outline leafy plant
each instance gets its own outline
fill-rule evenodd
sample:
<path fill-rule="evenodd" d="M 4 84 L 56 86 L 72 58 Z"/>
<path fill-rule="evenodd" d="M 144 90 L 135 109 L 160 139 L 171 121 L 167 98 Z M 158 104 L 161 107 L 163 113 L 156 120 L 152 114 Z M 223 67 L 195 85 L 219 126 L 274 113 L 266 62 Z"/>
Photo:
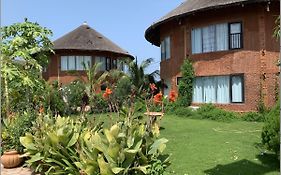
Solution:
<path fill-rule="evenodd" d="M 26 112 L 19 114 L 20 113 L 14 114 L 14 116 L 3 120 L 3 126 L 2 135 L 3 143 L 2 141 L 3 149 L 4 151 L 13 150 L 15 150 L 19 152 L 20 153 L 22 153 L 24 148 L 21 144 L 20 141 L 20 137 L 24 136 L 26 132 L 30 132 L 31 131 L 32 123 L 35 119 L 35 114 L 32 112 Z"/>
<path fill-rule="evenodd" d="M 51 31 L 41 26 L 37 23 L 33 23 L 26 20 L 22 23 L 16 23 L 10 26 L 5 26 L 1 28 L 1 34 L 2 38 L 1 47 L 1 61 L 3 65 L 1 72 L 1 76 L 3 80 L 4 91 L 2 95 L 4 99 L 5 116 L 9 116 L 11 112 L 10 108 L 13 107 L 10 103 L 13 100 L 10 95 L 20 90 L 20 91 L 27 95 L 16 96 L 27 103 L 31 103 L 34 97 L 32 92 L 41 88 L 44 84 L 42 80 L 41 71 L 42 73 L 42 67 L 47 65 L 48 61 L 48 55 L 52 52 L 52 43 L 48 37 L 52 35 Z"/>
<path fill-rule="evenodd" d="M 241 119 L 245 121 L 256 122 L 264 122 L 265 120 L 264 114 L 263 114 L 256 112 L 248 112 L 246 113 L 241 116 L 243 118 Z"/>
<path fill-rule="evenodd" d="M 262 138 L 262 142 L 266 147 L 268 149 L 275 152 L 277 155 L 279 159 L 280 153 L 280 112 L 280 100 L 277 105 L 267 114 L 265 118 L 265 123 L 262 132 L 261 136 Z"/>
<path fill-rule="evenodd" d="M 136 174 L 155 174 L 162 175 L 169 163 L 169 156 L 162 154 L 166 147 L 167 140 L 163 138 L 159 138 L 147 129 L 146 123 L 141 121 L 132 111 L 125 108 L 122 111 L 122 118 L 115 124 L 108 128 L 106 128 L 99 124 L 95 125 L 85 119 L 81 120 L 58 117 L 55 119 L 48 116 L 39 116 L 33 130 L 35 134 L 28 134 L 20 139 L 22 144 L 26 149 L 26 155 L 31 158 L 26 162 L 38 172 L 48 174 L 85 174 L 89 175 L 96 174 L 104 175 L 117 174 L 129 175 Z"/>
<path fill-rule="evenodd" d="M 179 99 L 178 97 L 179 103 L 183 106 L 190 106 L 190 105 L 192 101 L 193 87 L 194 75 L 194 71 L 192 63 L 189 58 L 187 59 L 185 59 L 183 64 L 181 68 L 182 78 L 179 84 Z"/>
<path fill-rule="evenodd" d="M 201 106 L 200 106 L 199 110 L 198 108 L 195 114 L 196 118 L 207 119 L 219 121 L 228 122 L 238 118 L 237 114 L 233 112 L 223 110 L 223 109 L 216 108 L 213 104 L 205 104 Z"/>
<path fill-rule="evenodd" d="M 77 107 L 81 107 L 83 102 L 83 97 L 85 94 L 85 86 L 82 81 L 77 80 L 75 81 L 74 81 L 69 84 L 64 86 L 63 88 L 63 92 L 62 92 L 67 101 L 67 105 L 71 113 L 76 113 L 76 111 Z"/>

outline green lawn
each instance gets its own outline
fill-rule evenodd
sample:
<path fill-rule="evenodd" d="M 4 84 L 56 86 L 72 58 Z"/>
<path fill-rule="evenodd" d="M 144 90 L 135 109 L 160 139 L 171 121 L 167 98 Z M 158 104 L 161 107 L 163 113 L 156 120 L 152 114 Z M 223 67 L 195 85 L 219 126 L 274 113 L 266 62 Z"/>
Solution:
<path fill-rule="evenodd" d="M 267 154 L 261 156 L 261 150 L 256 146 L 260 141 L 260 135 L 263 123 L 243 122 L 237 122 L 227 123 L 204 120 L 196 120 L 166 115 L 161 122 L 162 131 L 161 129 L 161 137 L 166 137 L 169 141 L 167 145 L 167 152 L 172 154 L 171 159 L 172 164 L 168 170 L 168 174 L 189 175 L 202 175 L 206 174 L 215 175 L 275 175 L 279 174 L 279 164 L 273 155 Z"/>

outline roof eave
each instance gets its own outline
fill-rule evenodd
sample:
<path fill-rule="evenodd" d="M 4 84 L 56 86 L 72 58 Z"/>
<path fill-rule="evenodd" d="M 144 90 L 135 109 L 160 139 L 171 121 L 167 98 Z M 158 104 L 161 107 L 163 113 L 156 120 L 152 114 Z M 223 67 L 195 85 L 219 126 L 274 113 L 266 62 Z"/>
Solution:
<path fill-rule="evenodd" d="M 145 32 L 145 39 L 154 45 L 160 47 L 160 25 L 161 25 L 170 21 L 184 17 L 186 17 L 192 14 L 210 10 L 219 9 L 227 7 L 240 5 L 243 4 L 249 4 L 265 2 L 270 1 L 275 1 L 273 0 L 258 0 L 254 1 L 249 1 L 237 2 L 229 4 L 224 4 L 216 6 L 212 6 L 196 10 L 173 16 L 163 20 L 155 23 L 150 26 Z"/>

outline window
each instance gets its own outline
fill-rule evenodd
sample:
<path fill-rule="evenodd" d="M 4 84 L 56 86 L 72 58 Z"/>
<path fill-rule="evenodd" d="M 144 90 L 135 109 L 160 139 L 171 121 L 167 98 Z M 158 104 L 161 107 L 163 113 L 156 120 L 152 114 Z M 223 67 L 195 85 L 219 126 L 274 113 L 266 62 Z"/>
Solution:
<path fill-rule="evenodd" d="M 242 103 L 244 100 L 244 95 L 243 90 L 244 92 L 243 85 L 243 77 L 241 76 L 232 76 L 231 79 L 231 90 L 232 94 L 231 99 L 232 103 Z"/>
<path fill-rule="evenodd" d="M 121 70 L 122 72 L 124 69 L 124 65 L 122 61 L 121 60 L 117 60 L 117 69 Z"/>
<path fill-rule="evenodd" d="M 170 59 L 171 55 L 170 50 L 170 37 L 166 37 L 162 42 L 161 40 L 161 60 L 163 60 Z"/>
<path fill-rule="evenodd" d="M 78 70 L 85 70 L 84 68 L 84 64 L 85 65 L 87 69 L 92 63 L 92 57 L 90 56 L 61 56 L 61 71 Z"/>
<path fill-rule="evenodd" d="M 193 54 L 200 53 L 204 53 L 211 52 L 228 50 L 233 49 L 237 49 L 242 48 L 242 30 L 241 23 L 224 23 L 220 24 L 212 25 L 200 28 L 196 28 L 192 29 L 191 40 L 192 48 L 192 52 Z"/>
<path fill-rule="evenodd" d="M 200 77 L 196 77 L 194 82 L 193 93 L 193 102 L 196 103 L 216 103 L 220 104 L 237 103 L 243 103 L 244 101 L 243 79 L 243 75 L 234 75 L 232 76 L 222 76 Z"/>
<path fill-rule="evenodd" d="M 182 79 L 182 77 L 177 77 L 177 80 L 176 85 L 178 86 L 180 82 Z"/>
<path fill-rule="evenodd" d="M 111 60 L 112 62 L 111 58 L 106 58 L 106 69 L 107 71 L 111 70 Z"/>
<path fill-rule="evenodd" d="M 106 58 L 104 57 L 96 57 L 95 60 L 96 64 L 100 63 L 100 67 L 98 68 L 100 72 L 101 71 L 105 71 L 106 69 Z"/>
<path fill-rule="evenodd" d="M 230 26 L 230 49 L 237 49 L 242 48 L 242 30 L 241 23 L 231 23 Z"/>

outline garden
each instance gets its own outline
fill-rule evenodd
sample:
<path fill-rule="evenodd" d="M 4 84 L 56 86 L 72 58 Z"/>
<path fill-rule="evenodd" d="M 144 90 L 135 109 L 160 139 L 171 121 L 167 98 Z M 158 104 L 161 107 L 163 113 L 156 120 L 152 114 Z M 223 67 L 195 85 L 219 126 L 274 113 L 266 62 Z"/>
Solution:
<path fill-rule="evenodd" d="M 78 78 L 70 84 L 62 85 L 58 81 L 46 82 L 42 76 L 42 71 L 48 64 L 48 57 L 53 53 L 52 43 L 49 39 L 53 32 L 35 23 L 26 21 L 2 28 L 1 60 L 3 65 L 1 71 L 2 131 L 1 160 L 4 167 L 9 168 L 21 165 L 29 167 L 36 173 L 45 174 L 68 174 L 79 175 L 148 174 L 154 175 L 171 174 L 198 174 L 231 175 L 244 174 L 248 175 L 279 174 L 280 139 L 279 116 L 280 103 L 271 109 L 264 109 L 263 111 L 240 114 L 223 110 L 209 104 L 203 105 L 197 110 L 189 109 L 192 99 L 192 93 L 194 74 L 192 64 L 187 58 L 182 67 L 182 80 L 179 85 L 179 94 L 173 91 L 169 92 L 169 96 L 164 96 L 161 91 L 166 86 L 161 81 L 157 81 L 159 70 L 146 75 L 146 68 L 152 63 L 153 59 L 147 59 L 139 64 L 133 61 L 124 60 L 128 73 L 117 70 L 99 72 L 100 64 L 84 65 L 86 72 L 86 79 Z"/>

